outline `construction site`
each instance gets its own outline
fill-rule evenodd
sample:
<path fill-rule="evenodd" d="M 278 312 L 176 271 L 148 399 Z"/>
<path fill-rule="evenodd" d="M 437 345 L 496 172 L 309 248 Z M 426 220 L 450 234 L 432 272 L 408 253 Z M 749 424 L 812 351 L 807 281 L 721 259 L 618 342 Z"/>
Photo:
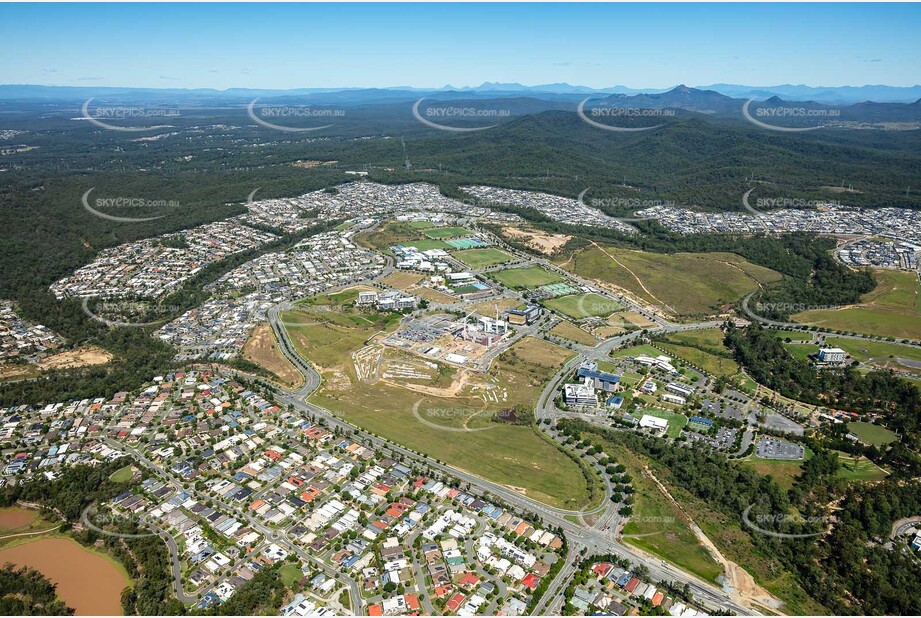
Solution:
<path fill-rule="evenodd" d="M 447 314 L 435 314 L 412 319 L 405 322 L 401 328 L 383 341 L 384 345 L 409 351 L 424 358 L 438 360 L 454 366 L 481 372 L 488 370 L 489 361 L 509 345 L 512 332 L 507 321 L 501 319 L 498 314 L 494 317 L 471 314 L 463 317 Z"/>

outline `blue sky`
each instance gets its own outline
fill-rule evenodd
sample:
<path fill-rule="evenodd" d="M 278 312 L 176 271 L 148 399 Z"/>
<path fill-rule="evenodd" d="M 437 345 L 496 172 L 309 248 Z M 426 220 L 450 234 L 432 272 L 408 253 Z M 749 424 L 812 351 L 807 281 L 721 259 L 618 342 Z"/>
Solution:
<path fill-rule="evenodd" d="M 826 86 L 880 84 L 903 86 L 921 83 L 921 5 L 901 4 L 343 4 L 193 4 L 171 5 L 137 4 L 0 4 L 0 83 L 97 86 L 253 88 L 417 86 L 428 87 L 476 85 L 488 81 L 534 84 L 560 82 L 597 87 L 616 85 L 653 88 L 723 82 L 762 85 L 789 83 Z"/>

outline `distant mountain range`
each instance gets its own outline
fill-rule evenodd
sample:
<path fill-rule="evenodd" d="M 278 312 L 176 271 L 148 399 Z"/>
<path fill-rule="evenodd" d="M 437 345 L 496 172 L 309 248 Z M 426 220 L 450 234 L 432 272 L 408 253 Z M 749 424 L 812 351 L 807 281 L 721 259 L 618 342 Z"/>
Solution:
<path fill-rule="evenodd" d="M 402 100 L 409 97 L 455 93 L 485 97 L 531 96 L 553 100 L 566 99 L 576 96 L 603 95 L 645 95 L 650 96 L 667 94 L 673 99 L 681 96 L 681 90 L 710 92 L 735 99 L 753 99 L 761 101 L 775 97 L 788 101 L 812 101 L 829 105 L 846 105 L 870 101 L 880 103 L 913 103 L 921 98 L 921 85 L 902 87 L 880 85 L 817 87 L 802 85 L 752 86 L 719 83 L 691 88 L 684 87 L 659 89 L 618 87 L 596 88 L 559 83 L 526 86 L 518 83 L 486 82 L 478 86 L 457 87 L 446 85 L 440 88 L 418 88 L 401 86 L 388 88 L 329 88 L 261 89 L 234 88 L 225 90 L 207 89 L 173 89 L 77 86 L 0 85 L 0 99 L 74 99 L 94 97 L 130 97 L 156 99 L 175 99 L 179 97 L 189 100 L 222 99 L 230 100 L 263 97 L 310 97 L 324 94 L 331 100 L 356 103 Z"/>

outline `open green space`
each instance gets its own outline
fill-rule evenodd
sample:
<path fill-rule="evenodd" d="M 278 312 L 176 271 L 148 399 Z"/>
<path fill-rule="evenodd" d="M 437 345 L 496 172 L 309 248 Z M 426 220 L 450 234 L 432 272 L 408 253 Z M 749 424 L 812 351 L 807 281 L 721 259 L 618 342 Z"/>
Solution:
<path fill-rule="evenodd" d="M 422 238 L 424 239 L 413 239 L 401 244 L 405 246 L 411 246 L 420 251 L 426 251 L 432 249 L 441 249 L 446 250 L 451 248 L 448 244 L 440 240 L 428 239 Z"/>
<path fill-rule="evenodd" d="M 865 362 L 871 358 L 882 359 L 891 357 L 896 358 L 904 358 L 912 360 L 921 361 L 921 348 L 913 346 L 860 339 L 854 339 L 843 337 L 827 336 L 826 345 L 843 349 L 854 359 Z"/>
<path fill-rule="evenodd" d="M 720 311 L 721 306 L 738 300 L 750 292 L 758 290 L 760 285 L 780 280 L 780 273 L 753 264 L 734 254 L 726 253 L 690 253 L 662 254 L 614 248 L 589 247 L 577 253 L 564 267 L 583 277 L 612 284 L 625 289 L 647 302 L 662 306 L 680 316 L 709 315 Z"/>
<path fill-rule="evenodd" d="M 285 585 L 289 588 L 293 587 L 303 576 L 303 573 L 297 565 L 293 564 L 284 564 L 279 570 L 279 575 Z"/>
<path fill-rule="evenodd" d="M 635 490 L 634 512 L 624 529 L 624 542 L 644 550 L 710 581 L 723 571 L 689 528 L 685 512 L 727 559 L 733 561 L 752 575 L 756 582 L 784 602 L 783 612 L 792 615 L 823 615 L 829 612 L 809 597 L 790 572 L 780 568 L 776 556 L 754 544 L 748 531 L 742 528 L 738 515 L 729 515 L 713 508 L 674 483 L 671 472 L 655 460 L 633 452 L 625 446 L 591 432 L 587 434 L 600 443 L 606 452 L 626 467 Z M 668 500 L 646 471 L 647 466 L 681 508 Z"/>
<path fill-rule="evenodd" d="M 475 269 L 483 268 L 503 263 L 510 260 L 513 257 L 501 249 L 493 248 L 480 248 L 476 249 L 469 249 L 457 251 L 452 253 L 452 257 Z"/>
<path fill-rule="evenodd" d="M 421 251 L 432 249 L 451 249 L 450 245 L 440 240 L 424 236 L 421 230 L 414 223 L 398 222 L 390 222 L 366 235 L 361 235 L 357 238 L 359 243 L 392 256 L 389 247 L 396 245 L 414 246 Z"/>
<path fill-rule="evenodd" d="M 641 411 L 641 414 L 648 415 L 664 419 L 668 421 L 668 427 L 666 434 L 668 438 L 677 438 L 680 434 L 682 430 L 688 423 L 688 417 L 682 414 L 670 412 L 656 408 L 648 408 Z"/>
<path fill-rule="evenodd" d="M 897 434 L 882 426 L 866 422 L 851 422 L 847 424 L 847 430 L 854 434 L 863 442 L 867 444 L 879 447 L 898 440 Z"/>
<path fill-rule="evenodd" d="M 645 470 L 649 461 L 618 444 L 613 443 L 593 433 L 592 440 L 602 445 L 606 453 L 625 467 L 632 480 L 635 500 L 632 515 L 623 530 L 623 541 L 688 571 L 712 583 L 722 572 L 722 568 L 699 542 L 679 508 L 669 501 Z"/>
<path fill-rule="evenodd" d="M 878 282 L 877 288 L 861 297 L 861 304 L 840 309 L 827 309 L 802 312 L 791 316 L 792 321 L 819 326 L 826 329 L 840 330 L 879 336 L 921 340 L 921 287 L 916 273 L 884 270 L 876 270 L 874 274 Z"/>
<path fill-rule="evenodd" d="M 716 355 L 693 347 L 662 342 L 658 344 L 668 355 L 677 358 L 702 369 L 707 373 L 714 376 L 732 376 L 738 374 L 740 370 L 738 363 L 731 358 Z"/>
<path fill-rule="evenodd" d="M 803 460 L 776 460 L 759 458 L 752 455 L 740 460 L 740 464 L 750 468 L 759 474 L 773 478 L 782 489 L 789 490 L 802 470 Z M 884 470 L 866 458 L 852 456 L 842 452 L 837 452 L 840 467 L 836 476 L 839 479 L 852 482 L 877 481 L 888 475 Z M 812 458 L 813 452 L 807 447 L 805 459 Z"/>
<path fill-rule="evenodd" d="M 110 480 L 117 483 L 125 483 L 130 481 L 134 474 L 131 464 L 116 471 L 110 476 Z"/>
<path fill-rule="evenodd" d="M 469 235 L 472 233 L 465 228 L 452 226 L 448 227 L 439 227 L 427 229 L 422 232 L 431 239 L 440 239 L 438 240 L 449 239 Z"/>
<path fill-rule="evenodd" d="M 507 269 L 490 274 L 494 279 L 504 286 L 511 289 L 528 289 L 562 281 L 562 277 L 552 272 L 537 266 Z"/>
<path fill-rule="evenodd" d="M 422 230 L 429 229 L 434 227 L 433 223 L 429 221 L 412 221 L 407 224 L 412 228 Z"/>
<path fill-rule="evenodd" d="M 784 346 L 790 353 L 795 358 L 802 360 L 807 360 L 810 356 L 818 353 L 819 346 L 811 343 L 785 343 Z"/>
<path fill-rule="evenodd" d="M 723 343 L 724 335 L 722 330 L 713 328 L 672 333 L 665 338 L 658 345 L 676 358 L 698 367 L 711 376 L 727 378 L 731 387 L 750 394 L 755 391 L 756 383 L 742 372 L 742 368 L 734 359 L 730 351 Z"/>
<path fill-rule="evenodd" d="M 788 338 L 792 342 L 807 342 L 813 340 L 813 334 L 810 332 L 797 331 L 781 330 L 775 330 L 774 332 L 778 338 L 785 342 Z"/>
<path fill-rule="evenodd" d="M 549 334 L 559 337 L 584 345 L 594 345 L 598 342 L 592 334 L 579 328 L 570 322 L 563 320 L 550 329 Z"/>
<path fill-rule="evenodd" d="M 783 489 L 788 490 L 792 487 L 797 477 L 801 472 L 803 462 L 799 460 L 782 460 L 764 459 L 752 455 L 740 460 L 740 464 L 750 468 L 762 476 L 770 476 Z M 811 453 L 807 451 L 806 458 L 808 459 Z"/>
<path fill-rule="evenodd" d="M 560 297 L 543 300 L 541 304 L 547 308 L 558 312 L 577 320 L 589 317 L 600 317 L 609 315 L 624 308 L 617 303 L 594 293 L 587 293 Z"/>
<path fill-rule="evenodd" d="M 841 466 L 837 475 L 838 477 L 848 481 L 860 482 L 865 481 L 876 481 L 884 479 L 887 475 L 886 471 L 881 468 L 867 458 L 863 457 L 857 458 L 843 453 L 839 453 L 839 462 Z"/>
<path fill-rule="evenodd" d="M 611 357 L 616 358 L 635 357 L 643 355 L 650 356 L 654 358 L 663 354 L 662 352 L 656 348 L 648 344 L 641 344 L 618 349 L 611 352 Z"/>

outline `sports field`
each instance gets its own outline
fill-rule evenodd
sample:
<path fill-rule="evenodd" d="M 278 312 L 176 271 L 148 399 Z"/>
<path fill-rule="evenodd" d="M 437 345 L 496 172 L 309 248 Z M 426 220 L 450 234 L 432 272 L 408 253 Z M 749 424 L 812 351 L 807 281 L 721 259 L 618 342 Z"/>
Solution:
<path fill-rule="evenodd" d="M 915 273 L 884 270 L 875 270 L 874 274 L 878 282 L 876 289 L 864 295 L 859 305 L 838 309 L 819 310 L 803 312 L 790 316 L 793 321 L 820 326 L 827 329 L 840 330 L 880 336 L 921 340 L 921 286 Z"/>
<path fill-rule="evenodd" d="M 430 237 L 424 237 L 416 222 L 409 223 L 391 222 L 366 235 L 362 234 L 357 237 L 358 244 L 378 250 L 387 254 L 391 254 L 389 247 L 396 245 L 414 246 L 421 251 L 432 249 L 451 249 L 450 245 L 441 240 Z"/>
<path fill-rule="evenodd" d="M 641 414 L 648 415 L 664 419 L 668 421 L 668 428 L 665 435 L 669 438 L 676 438 L 680 435 L 681 431 L 688 423 L 688 417 L 682 414 L 669 412 L 660 409 L 652 408 L 648 408 L 641 411 Z"/>
<path fill-rule="evenodd" d="M 482 248 L 478 249 L 470 249 L 453 252 L 451 256 L 474 269 L 484 268 L 505 262 L 510 260 L 511 256 L 503 250 L 495 248 Z"/>
<path fill-rule="evenodd" d="M 450 227 L 439 227 L 427 229 L 422 232 L 431 239 L 447 239 L 454 238 L 471 234 L 471 232 L 465 228 L 452 226 Z"/>
<path fill-rule="evenodd" d="M 562 281 L 562 278 L 557 274 L 536 266 L 531 267 L 508 269 L 499 271 L 492 274 L 496 281 L 508 288 L 513 289 L 528 289 Z"/>
<path fill-rule="evenodd" d="M 858 437 L 864 443 L 876 446 L 883 446 L 897 440 L 898 438 L 897 434 L 884 427 L 870 423 L 864 422 L 852 422 L 847 424 L 847 429 Z"/>
<path fill-rule="evenodd" d="M 681 253 L 670 255 L 612 248 L 589 247 L 575 254 L 572 261 L 566 264 L 565 268 L 589 279 L 609 283 L 624 289 L 645 301 L 680 316 L 709 315 L 719 312 L 722 305 L 734 302 L 758 288 L 758 282 L 765 283 L 778 281 L 781 275 L 775 271 L 755 265 L 734 254 L 724 253 Z"/>
<path fill-rule="evenodd" d="M 540 302 L 547 308 L 558 312 L 577 320 L 594 316 L 599 317 L 608 315 L 624 308 L 617 303 L 594 293 L 587 293 L 554 298 L 545 300 Z"/>

